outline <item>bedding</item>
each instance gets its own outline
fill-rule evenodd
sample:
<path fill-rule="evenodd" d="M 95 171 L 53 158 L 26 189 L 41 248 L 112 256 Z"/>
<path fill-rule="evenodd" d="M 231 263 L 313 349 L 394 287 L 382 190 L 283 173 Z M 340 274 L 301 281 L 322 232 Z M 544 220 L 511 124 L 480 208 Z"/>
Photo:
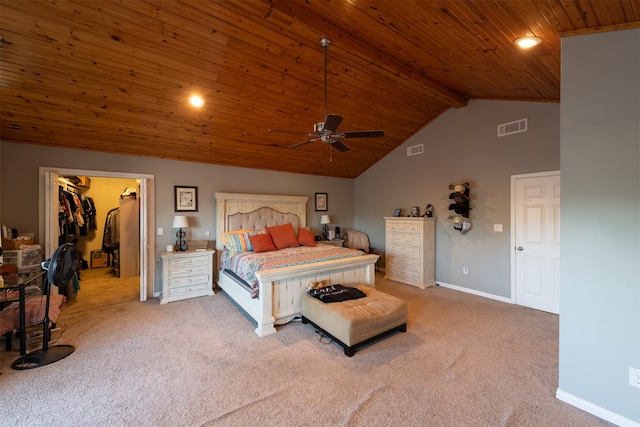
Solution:
<path fill-rule="evenodd" d="M 363 251 L 327 245 L 319 245 L 314 247 L 302 246 L 265 252 L 244 252 L 233 255 L 227 250 L 223 251 L 220 262 L 221 269 L 231 271 L 251 287 L 251 298 L 257 298 L 259 291 L 259 284 L 255 274 L 258 271 L 315 263 L 326 261 L 356 257 L 364 255 Z"/>

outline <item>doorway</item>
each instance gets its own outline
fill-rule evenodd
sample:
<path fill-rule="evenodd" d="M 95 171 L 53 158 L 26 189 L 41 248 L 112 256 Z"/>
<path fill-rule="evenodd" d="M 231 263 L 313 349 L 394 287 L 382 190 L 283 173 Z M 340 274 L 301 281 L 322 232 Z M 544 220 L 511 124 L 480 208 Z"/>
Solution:
<path fill-rule="evenodd" d="M 67 176 L 83 176 L 107 178 L 133 179 L 139 181 L 139 224 L 140 228 L 139 241 L 140 275 L 139 274 L 140 301 L 144 301 L 154 296 L 155 270 L 152 260 L 155 259 L 155 244 L 153 231 L 154 225 L 154 200 L 153 188 L 154 176 L 144 174 L 85 170 L 48 167 L 40 167 L 40 221 L 39 229 L 40 241 L 44 243 L 45 258 L 49 258 L 58 245 L 58 230 L 57 223 L 58 217 L 57 194 L 58 177 L 62 175 Z"/>
<path fill-rule="evenodd" d="M 545 172 L 511 176 L 511 252 L 512 300 L 517 304 L 559 315 L 560 301 L 559 291 L 560 245 L 560 171 Z"/>

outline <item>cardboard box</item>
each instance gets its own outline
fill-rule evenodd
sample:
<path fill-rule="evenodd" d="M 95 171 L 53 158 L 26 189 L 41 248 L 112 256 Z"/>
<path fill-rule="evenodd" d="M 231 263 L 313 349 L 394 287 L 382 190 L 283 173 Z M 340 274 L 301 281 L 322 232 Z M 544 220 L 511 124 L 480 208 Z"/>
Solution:
<path fill-rule="evenodd" d="M 91 263 L 90 267 L 93 268 L 103 268 L 108 266 L 108 254 L 101 251 L 91 251 Z"/>
<path fill-rule="evenodd" d="M 2 246 L 3 250 L 18 250 L 20 245 L 33 245 L 34 241 L 33 237 L 21 236 L 17 239 L 13 240 L 15 239 L 2 238 Z"/>

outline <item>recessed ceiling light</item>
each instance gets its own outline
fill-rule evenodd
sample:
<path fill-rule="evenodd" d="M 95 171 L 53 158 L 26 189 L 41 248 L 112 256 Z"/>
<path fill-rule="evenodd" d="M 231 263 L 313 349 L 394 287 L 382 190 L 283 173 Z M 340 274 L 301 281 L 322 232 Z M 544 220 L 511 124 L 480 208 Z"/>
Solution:
<path fill-rule="evenodd" d="M 542 39 L 538 37 L 532 36 L 528 36 L 524 37 L 521 37 L 514 40 L 514 43 L 519 46 L 523 48 L 529 48 L 538 45 L 542 43 Z"/>
<path fill-rule="evenodd" d="M 200 107 L 204 105 L 204 99 L 201 97 L 197 95 L 194 95 L 189 98 L 189 103 L 194 106 L 196 107 Z"/>

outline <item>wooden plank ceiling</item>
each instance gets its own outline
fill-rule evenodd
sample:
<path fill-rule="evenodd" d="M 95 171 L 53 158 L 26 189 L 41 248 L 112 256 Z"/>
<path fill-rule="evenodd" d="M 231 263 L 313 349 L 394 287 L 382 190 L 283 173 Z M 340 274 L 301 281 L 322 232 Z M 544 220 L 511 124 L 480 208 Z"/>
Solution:
<path fill-rule="evenodd" d="M 185 0 L 120 0 L 2 0 L 0 7 L 0 37 L 1 141 L 165 158 L 233 166 L 349 178 L 357 177 L 449 108 L 464 108 L 469 99 L 489 99 L 558 102 L 560 94 L 560 35 L 639 27 L 640 4 L 637 0 L 433 1 L 315 0 L 300 1 L 266 0 L 205 1 Z M 383 138 L 347 139 L 350 151 L 342 153 L 319 141 L 294 150 L 287 147 L 307 139 L 304 135 L 269 133 L 269 128 L 310 132 L 324 117 L 324 58 L 320 40 L 323 35 L 333 40 L 328 50 L 328 112 L 344 116 L 340 131 L 384 129 Z M 514 38 L 527 35 L 542 37 L 543 44 L 525 52 L 513 45 Z M 206 104 L 198 110 L 186 102 L 193 92 L 204 96 Z"/>

